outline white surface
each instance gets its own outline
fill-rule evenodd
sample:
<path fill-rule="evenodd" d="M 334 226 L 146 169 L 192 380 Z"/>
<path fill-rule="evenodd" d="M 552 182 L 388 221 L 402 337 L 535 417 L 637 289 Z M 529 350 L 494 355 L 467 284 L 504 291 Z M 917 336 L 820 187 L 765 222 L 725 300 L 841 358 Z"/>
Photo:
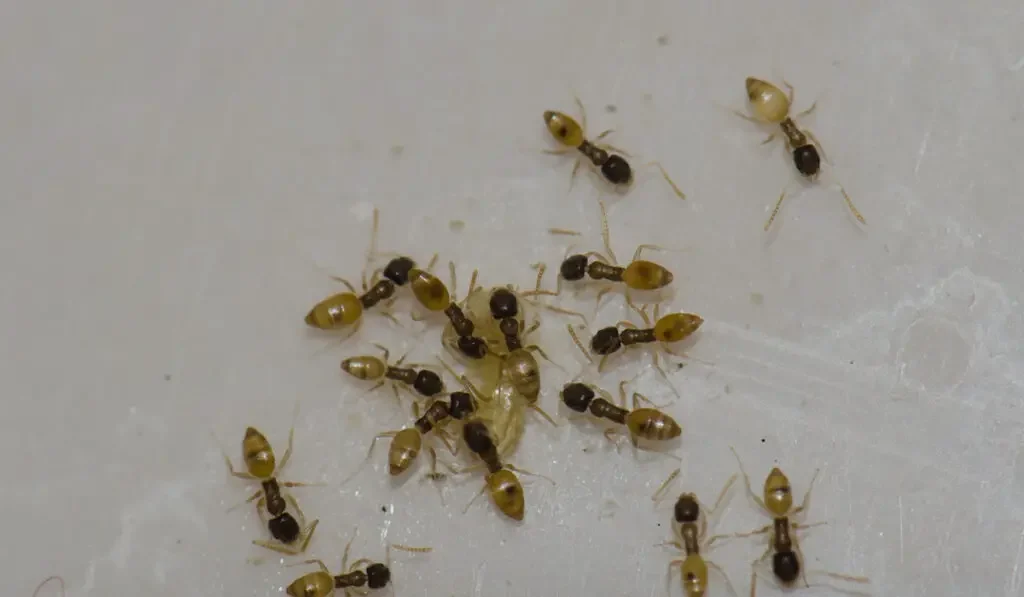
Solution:
<path fill-rule="evenodd" d="M 386 540 L 435 547 L 433 555 L 395 558 L 398 595 L 662 595 L 669 552 L 652 545 L 669 537 L 670 506 L 654 511 L 648 497 L 673 466 L 669 459 L 614 451 L 587 425 L 547 428 L 533 416 L 514 462 L 558 481 L 527 480 L 528 519 L 517 528 L 482 501 L 460 513 L 479 486 L 478 476 L 447 486 L 444 507 L 430 484 L 389 482 L 384 451 L 347 487 L 336 485 L 358 465 L 372 434 L 406 424 L 408 416 L 384 391 L 369 397 L 337 369 L 337 361 L 382 341 L 400 354 L 416 338 L 373 316 L 357 338 L 330 350 L 301 324 L 308 307 L 337 288 L 313 264 L 358 278 L 373 204 L 382 210 L 381 248 L 458 260 L 463 275 L 478 266 L 486 283 L 532 284 L 531 262 L 557 263 L 566 245 L 544 232 L 550 226 L 583 228 L 588 249 L 598 249 L 598 179 L 588 174 L 567 194 L 570 161 L 539 153 L 550 145 L 539 114 L 546 109 L 573 111 L 574 92 L 587 104 L 592 133 L 615 126 L 614 142 L 645 159 L 661 159 L 690 197 L 682 204 L 649 169 L 628 197 L 611 199 L 613 242 L 621 260 L 643 241 L 690 249 L 661 258 L 677 274 L 671 306 L 700 313 L 708 320 L 690 354 L 716 366 L 694 364 L 672 375 L 684 397 L 669 409 L 683 425 L 684 486 L 709 501 L 736 467 L 727 446 L 736 445 L 758 486 L 774 462 L 780 463 L 801 495 L 816 466 L 822 469 L 809 520 L 829 520 L 802 542 L 811 567 L 872 576 L 875 595 L 1021 595 L 1024 532 L 1022 439 L 1021 188 L 1024 11 L 1019 2 L 546 2 L 479 2 L 5 2 L 0 11 L 0 170 L 5 208 L 0 222 L 4 414 L 0 428 L 7 555 L 0 564 L 6 594 L 26 596 L 50 573 L 66 577 L 69 595 L 273 595 L 308 568 L 287 569 L 249 541 L 266 537 L 252 508 L 224 511 L 248 495 L 246 484 L 227 478 L 212 431 L 237 461 L 244 426 L 256 425 L 282 453 L 294 404 L 301 401 L 291 479 L 328 483 L 297 492 L 305 511 L 323 519 L 309 553 L 335 567 L 354 525 L 361 529 L 354 554 L 382 559 Z M 768 208 L 794 173 L 780 146 L 758 147 L 764 133 L 727 112 L 744 106 L 743 80 L 748 74 L 796 84 L 798 110 L 819 99 L 817 113 L 807 119 L 870 225 L 858 231 L 834 188 L 813 187 L 788 201 L 771 235 L 760 231 Z M 735 540 L 714 553 L 742 594 L 760 543 Z M 670 396 L 638 351 L 599 381 L 607 388 L 647 366 L 641 385 L 657 401 Z M 581 365 L 557 317 L 546 317 L 541 342 L 571 372 Z M 766 522 L 738 492 L 717 529 L 738 532 Z M 554 413 L 563 373 L 547 367 L 542 405 Z M 411 356 L 428 360 L 437 350 L 435 327 Z M 626 313 L 611 300 L 598 322 L 614 322 Z M 465 220 L 464 232 L 448 231 L 451 219 Z"/>

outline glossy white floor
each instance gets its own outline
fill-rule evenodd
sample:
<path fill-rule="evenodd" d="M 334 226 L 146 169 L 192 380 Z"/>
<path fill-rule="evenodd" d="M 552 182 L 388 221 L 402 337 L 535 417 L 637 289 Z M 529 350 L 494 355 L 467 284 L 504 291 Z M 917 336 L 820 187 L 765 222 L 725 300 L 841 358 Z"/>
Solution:
<path fill-rule="evenodd" d="M 409 407 L 342 376 L 337 361 L 381 343 L 422 362 L 439 350 L 437 326 L 370 318 L 357 336 L 333 348 L 301 322 L 310 305 L 338 288 L 316 266 L 358 279 L 373 205 L 382 210 L 381 248 L 458 261 L 462 278 L 477 266 L 485 283 L 532 284 L 531 262 L 559 263 L 569 239 L 582 249 L 600 250 L 598 198 L 608 201 L 614 247 L 622 260 L 641 242 L 686 249 L 657 256 L 677 274 L 665 305 L 699 313 L 708 320 L 688 352 L 701 361 L 670 373 L 682 397 L 666 409 L 683 424 L 681 489 L 710 501 L 738 466 L 728 448 L 735 445 L 758 488 L 775 462 L 789 474 L 799 499 L 817 467 L 822 468 L 807 520 L 831 523 L 802 535 L 807 568 L 871 576 L 874 595 L 1021 595 L 1024 533 L 1022 435 L 1021 201 L 1024 92 L 1024 11 L 1019 2 L 515 2 L 496 7 L 480 2 L 189 2 L 2 3 L 0 42 L 3 217 L 0 221 L 4 415 L 0 421 L 7 556 L 0 561 L 6 595 L 28 596 L 45 576 L 60 574 L 70 595 L 273 595 L 311 567 L 286 568 L 279 557 L 249 543 L 266 535 L 252 506 L 224 513 L 252 490 L 226 474 L 216 440 L 239 462 L 242 431 L 254 424 L 283 452 L 297 401 L 295 453 L 285 478 L 327 485 L 295 490 L 304 510 L 322 521 L 308 552 L 335 569 L 355 526 L 354 556 L 383 559 L 387 542 L 433 546 L 434 553 L 393 557 L 397 595 L 662 596 L 672 551 L 654 545 L 670 537 L 670 501 L 655 510 L 649 496 L 676 464 L 669 458 L 614 450 L 595 428 L 567 421 L 556 390 L 585 363 L 565 335 L 565 319 L 546 313 L 538 339 L 567 373 L 545 365 L 542 405 L 562 423 L 554 429 L 532 415 L 514 463 L 557 481 L 526 478 L 527 520 L 513 525 L 483 500 L 461 513 L 482 482 L 474 475 L 443 485 L 444 504 L 420 467 L 404 484 L 388 479 L 384 450 L 346 486 L 375 432 L 407 425 Z M 834 185 L 809 186 L 789 199 L 770 234 L 761 230 L 772 203 L 796 175 L 781 145 L 758 146 L 767 133 L 729 113 L 745 107 L 744 79 L 748 74 L 796 85 L 796 110 L 818 103 L 807 119 L 869 225 L 858 228 Z M 638 164 L 659 158 L 689 197 L 677 200 L 653 168 L 642 169 L 631 195 L 613 196 L 590 171 L 569 191 L 570 160 L 540 153 L 551 145 L 540 116 L 547 108 L 574 112 L 575 93 L 586 103 L 592 133 L 615 127 L 609 141 L 630 151 Z M 659 403 L 673 398 L 641 350 L 588 379 L 609 388 L 641 372 L 637 387 Z M 729 541 L 711 555 L 743 595 L 763 538 Z M 716 531 L 746 531 L 767 522 L 737 486 Z M 605 326 L 629 315 L 617 294 L 593 322 Z M 593 291 L 556 301 L 593 312 Z M 552 238 L 549 227 L 580 228 L 580 239 Z M 714 576 L 711 595 L 729 594 Z M 55 582 L 38 594 L 60 594 Z"/>

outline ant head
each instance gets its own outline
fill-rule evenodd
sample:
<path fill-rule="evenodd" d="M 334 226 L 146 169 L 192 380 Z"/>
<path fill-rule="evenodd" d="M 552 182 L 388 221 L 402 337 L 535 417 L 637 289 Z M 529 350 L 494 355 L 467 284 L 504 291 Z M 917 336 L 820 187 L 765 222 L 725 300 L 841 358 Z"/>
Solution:
<path fill-rule="evenodd" d="M 463 355 L 472 359 L 481 359 L 488 354 L 487 346 L 484 340 L 475 336 L 460 336 L 457 341 L 458 348 Z"/>
<path fill-rule="evenodd" d="M 561 398 L 568 408 L 581 413 L 586 411 L 595 396 L 595 392 L 590 387 L 583 383 L 577 382 L 572 382 L 564 386 L 561 392 Z"/>
<path fill-rule="evenodd" d="M 476 407 L 472 395 L 467 392 L 461 391 L 457 391 L 450 394 L 450 405 L 449 410 L 451 415 L 454 419 L 461 420 L 474 411 Z"/>
<path fill-rule="evenodd" d="M 595 353 L 601 355 L 607 355 L 615 352 L 622 346 L 618 327 L 610 326 L 601 329 L 594 335 L 591 341 L 591 350 Z"/>
<path fill-rule="evenodd" d="M 588 263 L 588 259 L 586 255 L 576 254 L 568 257 L 563 261 L 560 267 L 560 276 L 564 279 L 570 281 L 577 281 L 583 279 L 586 274 Z"/>
<path fill-rule="evenodd" d="M 821 159 L 816 147 L 812 144 L 808 144 L 797 148 L 793 151 L 793 157 L 795 165 L 799 172 L 806 177 L 812 178 L 818 174 L 820 170 Z"/>
<path fill-rule="evenodd" d="M 518 300 L 515 294 L 510 290 L 506 288 L 498 288 L 492 292 L 489 303 L 490 312 L 493 318 L 498 319 L 513 318 L 518 315 Z"/>
<path fill-rule="evenodd" d="M 774 575 L 784 583 L 792 583 L 798 578 L 800 571 L 800 563 L 795 551 L 786 551 L 784 552 L 778 552 L 773 555 L 772 568 Z"/>
<path fill-rule="evenodd" d="M 616 154 L 610 154 L 607 160 L 602 164 L 601 169 L 602 175 L 610 182 L 616 185 L 629 185 L 633 179 L 632 169 L 628 163 L 623 157 Z"/>
<path fill-rule="evenodd" d="M 409 271 L 416 266 L 414 262 L 410 257 L 401 256 L 393 259 L 388 263 L 382 273 L 383 276 L 398 286 L 404 286 L 409 280 Z"/>
<path fill-rule="evenodd" d="M 415 390 L 423 396 L 434 396 L 441 393 L 444 389 L 444 384 L 440 376 L 434 371 L 427 369 L 423 369 L 418 372 L 415 380 L 413 384 Z"/>
<path fill-rule="evenodd" d="M 381 563 L 376 563 L 369 565 L 366 569 L 367 583 L 367 587 L 371 589 L 377 589 L 382 588 L 388 585 L 390 581 L 390 571 L 388 567 Z"/>
<path fill-rule="evenodd" d="M 700 506 L 694 494 L 690 493 L 685 493 L 680 495 L 674 507 L 674 518 L 676 522 L 683 523 L 692 523 L 698 520 L 700 513 Z"/>

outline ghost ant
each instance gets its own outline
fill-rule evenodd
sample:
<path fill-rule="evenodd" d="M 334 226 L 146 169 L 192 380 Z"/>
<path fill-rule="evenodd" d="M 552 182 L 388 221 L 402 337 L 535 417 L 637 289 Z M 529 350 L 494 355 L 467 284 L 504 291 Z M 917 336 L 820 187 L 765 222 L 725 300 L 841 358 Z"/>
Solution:
<path fill-rule="evenodd" d="M 671 416 L 654 407 L 647 398 L 637 392 L 633 393 L 633 410 L 626 409 L 625 387 L 628 382 L 624 381 L 619 384 L 620 405 L 613 404 L 607 392 L 595 386 L 578 382 L 572 382 L 565 385 L 561 392 L 561 399 L 568 408 L 579 413 L 589 412 L 596 417 L 605 419 L 626 427 L 633 446 L 638 448 L 638 438 L 653 441 L 665 441 L 680 437 L 682 429 Z M 605 437 L 611 440 L 611 435 L 619 431 L 613 428 L 605 431 Z M 649 403 L 652 407 L 640 407 L 639 403 L 641 399 Z M 602 397 L 597 397 L 598 392 Z"/>
<path fill-rule="evenodd" d="M 582 124 L 566 114 L 556 111 L 544 111 L 543 120 L 549 132 L 562 147 L 544 151 L 548 154 L 557 155 L 578 151 L 581 155 L 577 157 L 571 175 L 570 190 L 584 157 L 598 169 L 602 177 L 618 189 L 625 190 L 632 185 L 634 178 L 632 168 L 623 156 L 628 156 L 627 152 L 613 146 L 598 142 L 614 131 L 610 129 L 600 133 L 592 142 L 586 138 L 586 114 L 581 100 L 574 98 L 580 113 Z M 644 165 L 655 165 L 678 198 L 685 199 L 685 195 L 670 177 L 662 165 L 656 161 Z"/>
<path fill-rule="evenodd" d="M 462 420 L 477 409 L 473 396 L 463 390 L 450 393 L 448 402 L 437 400 L 432 402 L 421 417 L 418 404 L 414 403 L 413 408 L 416 419 L 413 425 L 399 430 L 382 432 L 376 435 L 371 443 L 366 459 L 368 462 L 378 439 L 392 438 L 388 458 L 390 475 L 397 476 L 409 469 L 418 456 L 422 448 L 422 438 L 434 430 L 451 452 L 455 453 L 444 427 L 451 419 Z"/>
<path fill-rule="evenodd" d="M 602 234 L 607 256 L 593 251 L 581 254 L 566 255 L 560 265 L 555 292 L 541 291 L 540 293 L 559 295 L 561 291 L 561 281 L 579 281 L 589 276 L 594 281 L 602 280 L 625 285 L 628 300 L 630 290 L 646 291 L 657 290 L 669 285 L 674 279 L 673 274 L 666 268 L 654 262 L 640 259 L 641 253 L 645 250 L 663 250 L 662 246 L 651 244 L 642 244 L 637 247 L 630 263 L 625 266 L 619 266 L 610 244 L 610 235 L 605 204 L 601 200 L 600 204 L 602 227 Z M 568 235 L 579 235 L 579 233 L 571 230 L 553 228 L 548 231 L 553 234 Z M 613 289 L 607 286 L 598 293 L 596 301 L 599 308 L 602 296 Z M 534 294 L 526 291 L 525 295 Z M 543 274 L 543 264 L 540 268 Z"/>
<path fill-rule="evenodd" d="M 379 304 L 385 303 L 380 313 L 397 324 L 397 321 L 390 310 L 397 288 L 409 283 L 412 275 L 423 271 L 418 269 L 411 258 L 403 256 L 394 257 L 384 268 L 374 271 L 368 283 L 366 276 L 366 269 L 377 254 L 376 244 L 379 227 L 379 211 L 375 208 L 373 213 L 370 246 L 367 255 L 367 264 L 361 275 L 362 293 L 357 292 L 354 286 L 346 279 L 333 275 L 328 276 L 333 280 L 347 286 L 348 292 L 334 294 L 320 301 L 309 310 L 304 320 L 307 325 L 314 328 L 327 331 L 351 328 L 353 333 L 361 323 L 364 311 L 375 307 Z M 422 282 L 417 286 L 418 277 L 413 277 L 414 293 Z M 436 259 L 436 254 L 427 269 L 431 268 Z"/>
<path fill-rule="evenodd" d="M 288 463 L 293 449 L 294 427 L 289 432 L 288 446 L 278 467 L 273 450 L 265 436 L 253 427 L 247 427 L 242 443 L 243 458 L 247 472 L 236 472 L 229 457 L 223 452 L 224 459 L 231 475 L 238 478 L 259 481 L 262 487 L 244 502 L 249 503 L 258 499 L 256 506 L 260 517 L 276 541 L 253 540 L 254 544 L 288 555 L 296 555 L 305 551 L 319 522 L 315 520 L 305 528 L 305 517 L 294 497 L 281 489 L 311 485 L 306 483 L 279 481 L 276 476 Z M 298 519 L 286 511 L 289 504 L 295 509 Z M 271 518 L 268 522 L 263 513 L 264 507 Z"/>
<path fill-rule="evenodd" d="M 332 597 L 336 589 L 340 589 L 347 597 L 353 594 L 366 594 L 354 591 L 364 587 L 371 590 L 384 588 L 391 583 L 391 548 L 414 553 L 429 553 L 433 549 L 429 547 L 412 547 L 396 544 L 389 544 L 387 548 L 386 564 L 373 562 L 364 558 L 358 560 L 348 567 L 348 560 L 351 544 L 355 538 L 355 534 L 346 546 L 342 560 L 341 573 L 333 576 L 324 563 L 317 559 L 307 560 L 294 565 L 317 564 L 320 569 L 306 574 L 293 581 L 284 591 L 291 597 Z M 365 569 L 359 568 L 365 565 Z"/>
<path fill-rule="evenodd" d="M 766 478 L 761 498 L 752 489 L 749 478 L 735 449 L 731 448 L 735 456 L 745 483 L 747 493 L 763 511 L 773 519 L 772 523 L 754 531 L 734 534 L 733 537 L 747 537 L 770 533 L 769 545 L 763 555 L 752 563 L 751 582 L 751 597 L 755 595 L 759 567 L 764 565 L 768 556 L 772 556 L 771 570 L 775 583 L 782 588 L 792 588 L 801 576 L 806 587 L 811 587 L 807 580 L 807 574 L 802 565 L 803 555 L 796 536 L 796 531 L 827 524 L 823 522 L 811 524 L 796 523 L 792 518 L 807 511 L 811 491 L 820 471 L 816 470 L 800 505 L 794 507 L 791 484 L 779 467 L 774 467 Z M 850 576 L 826 571 L 815 571 L 814 573 L 854 583 L 870 583 L 867 577 Z"/>
<path fill-rule="evenodd" d="M 393 364 L 389 363 L 390 350 L 379 344 L 373 345 L 383 352 L 383 358 L 366 355 L 351 357 L 342 360 L 340 366 L 343 371 L 361 380 L 374 380 L 379 382 L 370 389 L 370 393 L 390 382 L 396 400 L 400 402 L 399 388 L 409 391 L 410 386 L 418 395 L 429 398 L 444 392 L 444 383 L 437 373 L 427 368 L 401 367 L 407 355 L 403 356 Z"/>
<path fill-rule="evenodd" d="M 749 103 L 753 116 L 734 111 L 741 118 L 759 124 L 779 125 L 781 134 L 792 156 L 795 167 L 804 178 L 813 181 L 818 177 L 824 151 L 821 144 L 810 130 L 806 129 L 801 130 L 790 115 L 795 93 L 794 87 L 787 82 L 783 82 L 789 91 L 788 95 L 771 83 L 752 77 L 746 77 L 745 84 Z M 838 185 L 850 211 L 861 224 L 867 223 L 854 204 L 842 185 Z M 784 189 L 764 227 L 766 232 L 771 225 L 779 212 L 786 193 Z M 798 114 L 796 119 L 811 113 L 816 109 L 816 102 L 809 108 Z M 775 139 L 778 133 L 772 133 L 762 144 L 770 143 Z"/>
<path fill-rule="evenodd" d="M 640 328 L 628 321 L 621 321 L 615 326 L 607 326 L 597 331 L 590 340 L 591 352 L 602 356 L 597 371 L 602 371 L 607 358 L 624 347 L 645 343 L 659 343 L 662 350 L 674 356 L 680 356 L 671 350 L 666 344 L 679 342 L 690 336 L 700 328 L 704 320 L 698 315 L 690 313 L 672 313 L 662 316 L 658 313 L 660 305 L 654 305 L 653 324 L 646 312 L 646 307 L 638 308 L 631 302 L 627 301 L 630 307 L 640 314 L 646 327 Z M 589 361 L 594 362 L 590 352 L 584 346 L 571 326 L 567 325 L 567 329 L 574 343 Z M 654 366 L 664 379 L 668 381 L 667 375 L 661 366 L 659 353 L 655 352 L 653 356 Z M 618 326 L 622 326 L 628 329 L 620 330 Z"/>

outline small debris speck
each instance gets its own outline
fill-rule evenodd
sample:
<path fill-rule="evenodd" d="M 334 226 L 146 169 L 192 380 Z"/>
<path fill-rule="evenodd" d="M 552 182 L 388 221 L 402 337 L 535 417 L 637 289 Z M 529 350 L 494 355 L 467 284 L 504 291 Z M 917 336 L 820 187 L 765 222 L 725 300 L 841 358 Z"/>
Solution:
<path fill-rule="evenodd" d="M 752 292 L 750 295 L 750 299 L 753 304 L 759 306 L 763 304 L 764 298 L 763 294 L 756 292 Z"/>
<path fill-rule="evenodd" d="M 449 223 L 449 227 L 450 231 L 455 232 L 461 232 L 465 227 L 465 222 L 461 220 L 451 220 Z"/>
<path fill-rule="evenodd" d="M 726 394 L 730 394 L 731 392 L 731 385 L 727 384 L 724 387 L 724 391 Z"/>
<path fill-rule="evenodd" d="M 646 101 L 652 101 L 653 99 L 653 95 L 650 93 L 646 93 L 643 95 L 643 99 Z"/>
<path fill-rule="evenodd" d="M 402 155 L 405 149 L 403 145 L 393 145 L 390 150 L 393 157 L 398 157 Z"/>
<path fill-rule="evenodd" d="M 386 513 L 387 512 L 387 508 L 386 506 L 382 506 L 381 509 L 381 511 Z"/>
<path fill-rule="evenodd" d="M 657 38 L 657 43 L 661 46 L 667 46 L 669 43 L 669 36 L 667 35 L 662 35 Z"/>
<path fill-rule="evenodd" d="M 164 380 L 166 381 L 170 381 L 172 377 L 170 374 L 165 374 L 164 376 Z"/>
<path fill-rule="evenodd" d="M 761 443 L 766 443 L 766 438 L 761 438 Z"/>
<path fill-rule="evenodd" d="M 853 365 L 855 361 L 853 360 L 852 360 L 849 362 L 852 366 Z"/>
<path fill-rule="evenodd" d="M 615 113 L 617 112 L 617 108 L 618 107 L 613 104 L 609 104 L 605 106 L 605 111 L 608 113 Z"/>

